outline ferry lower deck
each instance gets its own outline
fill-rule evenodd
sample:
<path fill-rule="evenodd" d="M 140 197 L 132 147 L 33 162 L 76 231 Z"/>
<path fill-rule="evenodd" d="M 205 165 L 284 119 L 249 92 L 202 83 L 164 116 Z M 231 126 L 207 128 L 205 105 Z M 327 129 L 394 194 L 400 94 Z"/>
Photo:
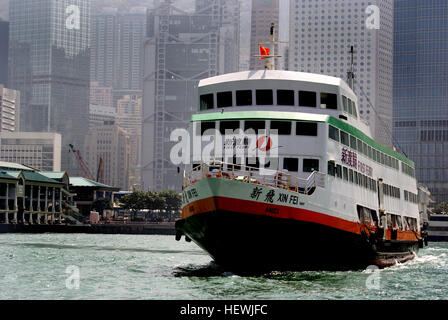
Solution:
<path fill-rule="evenodd" d="M 334 270 L 361 269 L 373 264 L 381 268 L 412 259 L 419 248 L 421 240 L 417 232 L 368 227 L 356 221 L 346 220 L 331 212 L 320 209 L 304 199 L 310 196 L 318 198 L 321 191 L 314 187 L 293 191 L 230 179 L 209 177 L 205 174 L 205 178 L 195 182 L 185 188 L 184 193 L 183 219 L 176 223 L 177 239 L 183 234 L 200 246 L 220 265 L 236 270 Z"/>

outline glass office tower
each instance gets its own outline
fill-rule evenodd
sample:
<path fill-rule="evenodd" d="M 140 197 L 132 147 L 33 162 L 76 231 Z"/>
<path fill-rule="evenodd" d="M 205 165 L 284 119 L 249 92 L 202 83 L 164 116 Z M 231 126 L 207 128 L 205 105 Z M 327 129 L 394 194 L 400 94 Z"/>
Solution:
<path fill-rule="evenodd" d="M 21 130 L 26 131 L 38 131 L 57 132 L 62 135 L 62 170 L 68 170 L 72 174 L 79 174 L 78 166 L 75 157 L 68 153 L 68 144 L 73 144 L 78 149 L 83 150 L 84 136 L 88 129 L 88 118 L 90 67 L 89 35 L 90 21 L 90 0 L 10 0 L 9 5 L 10 32 L 9 47 L 9 87 L 21 91 Z"/>
<path fill-rule="evenodd" d="M 394 59 L 394 82 L 393 131 L 395 139 L 406 154 L 416 163 L 417 180 L 428 187 L 437 202 L 448 201 L 448 0 L 395 0 Z"/>

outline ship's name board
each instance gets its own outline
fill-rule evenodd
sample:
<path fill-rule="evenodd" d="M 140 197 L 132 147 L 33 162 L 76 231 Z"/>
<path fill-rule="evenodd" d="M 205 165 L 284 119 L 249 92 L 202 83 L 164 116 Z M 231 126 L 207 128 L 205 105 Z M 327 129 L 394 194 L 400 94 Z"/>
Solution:
<path fill-rule="evenodd" d="M 343 148 L 342 151 L 341 159 L 342 163 L 354 168 L 358 170 L 362 173 L 372 177 L 373 173 L 373 169 L 369 166 L 361 161 L 357 159 L 357 153 L 346 148 Z"/>
<path fill-rule="evenodd" d="M 184 204 L 189 202 L 199 197 L 199 193 L 197 192 L 196 188 L 190 188 L 192 189 L 184 190 L 182 193 L 182 201 Z"/>

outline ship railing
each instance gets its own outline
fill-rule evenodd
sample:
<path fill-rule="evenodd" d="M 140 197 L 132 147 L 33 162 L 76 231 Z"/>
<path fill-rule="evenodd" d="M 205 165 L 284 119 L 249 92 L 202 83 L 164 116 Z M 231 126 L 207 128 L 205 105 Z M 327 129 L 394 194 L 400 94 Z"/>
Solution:
<path fill-rule="evenodd" d="M 317 171 L 311 172 L 307 178 L 301 178 L 284 171 L 275 171 L 275 174 L 269 175 L 261 175 L 258 167 L 250 166 L 242 164 L 235 164 L 215 161 L 213 162 L 197 164 L 192 170 L 184 175 L 183 187 L 185 188 L 190 185 L 205 178 L 218 178 L 268 186 L 293 191 L 307 195 L 311 195 L 315 191 L 317 187 L 325 187 L 325 174 Z"/>

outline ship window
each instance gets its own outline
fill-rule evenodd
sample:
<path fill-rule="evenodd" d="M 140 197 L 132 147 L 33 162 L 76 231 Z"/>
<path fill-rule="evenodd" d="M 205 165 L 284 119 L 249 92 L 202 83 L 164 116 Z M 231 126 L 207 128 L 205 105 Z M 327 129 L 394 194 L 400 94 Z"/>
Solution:
<path fill-rule="evenodd" d="M 245 131 L 249 129 L 251 129 L 255 130 L 255 133 L 258 133 L 258 131 L 266 128 L 265 125 L 265 121 L 245 121 L 244 128 Z"/>
<path fill-rule="evenodd" d="M 228 166 L 228 169 L 237 171 L 241 170 L 241 164 L 243 164 L 243 159 L 240 157 L 233 156 L 232 161 L 233 166 Z"/>
<path fill-rule="evenodd" d="M 289 135 L 291 134 L 291 130 L 292 124 L 290 121 L 271 121 L 270 128 L 272 130 L 276 130 L 278 131 L 278 135 Z"/>
<path fill-rule="evenodd" d="M 297 158 L 284 158 L 283 165 L 283 169 L 287 170 L 291 172 L 298 172 L 299 163 Z"/>
<path fill-rule="evenodd" d="M 335 165 L 334 161 L 328 161 L 327 167 L 327 171 L 329 175 L 334 176 L 335 176 Z"/>
<path fill-rule="evenodd" d="M 238 90 L 240 91 L 236 91 L 236 105 L 239 106 L 251 106 L 252 104 L 252 91 L 250 90 Z"/>
<path fill-rule="evenodd" d="M 233 134 L 233 132 L 234 130 L 239 129 L 240 125 L 239 121 L 221 121 L 220 124 L 220 131 L 222 135 L 224 135 L 226 134 L 226 130 L 231 130 Z"/>
<path fill-rule="evenodd" d="M 353 114 L 353 103 L 351 99 L 348 99 L 348 110 L 349 114 Z"/>
<path fill-rule="evenodd" d="M 341 143 L 342 143 L 347 146 L 349 146 L 349 136 L 346 132 L 342 131 L 340 131 L 341 137 Z"/>
<path fill-rule="evenodd" d="M 352 183 L 354 182 L 354 173 L 352 169 L 349 169 L 349 182 Z"/>
<path fill-rule="evenodd" d="M 347 98 L 348 97 L 342 96 L 343 104 L 343 110 L 344 112 L 348 112 Z"/>
<path fill-rule="evenodd" d="M 369 145 L 368 148 L 368 156 L 371 160 L 373 156 L 372 155 L 372 149 Z"/>
<path fill-rule="evenodd" d="M 355 102 L 353 102 L 353 115 L 356 119 L 358 116 L 357 115 L 356 106 Z"/>
<path fill-rule="evenodd" d="M 303 172 L 308 172 L 319 171 L 319 160 L 315 159 L 304 159 L 303 162 Z"/>
<path fill-rule="evenodd" d="M 337 96 L 336 94 L 326 93 L 322 93 L 320 94 L 321 100 L 321 108 L 332 109 L 337 109 Z"/>
<path fill-rule="evenodd" d="M 256 90 L 256 104 L 259 105 L 273 105 L 273 91 L 271 90 Z"/>
<path fill-rule="evenodd" d="M 313 122 L 296 122 L 296 135 L 307 136 L 317 136 L 318 134 L 318 130 L 317 123 Z"/>
<path fill-rule="evenodd" d="M 214 100 L 213 93 L 210 94 L 200 95 L 200 110 L 204 110 L 213 109 L 214 107 Z"/>
<path fill-rule="evenodd" d="M 226 92 L 221 92 L 217 93 L 217 107 L 220 108 L 226 107 L 230 107 L 233 105 L 232 98 L 232 92 L 230 91 Z"/>
<path fill-rule="evenodd" d="M 336 175 L 337 177 L 342 179 L 342 166 L 338 164 L 337 166 L 336 164 Z"/>
<path fill-rule="evenodd" d="M 354 136 L 350 135 L 350 145 L 352 149 L 357 150 L 357 146 L 356 139 Z"/>
<path fill-rule="evenodd" d="M 292 90 L 277 90 L 277 105 L 295 106 L 294 99 L 294 91 Z"/>
<path fill-rule="evenodd" d="M 354 183 L 358 185 L 359 183 L 359 177 L 358 172 L 354 171 Z"/>
<path fill-rule="evenodd" d="M 367 148 L 367 144 L 363 142 L 362 144 L 363 146 L 363 154 L 367 156 L 368 153 Z"/>
<path fill-rule="evenodd" d="M 374 149 L 372 149 L 372 159 L 375 161 L 377 161 L 377 151 Z"/>
<path fill-rule="evenodd" d="M 260 167 L 259 158 L 257 157 L 247 157 L 246 160 L 246 166 L 249 167 L 250 167 L 251 171 L 258 171 L 259 167 Z M 248 167 L 247 169 L 249 169 Z"/>
<path fill-rule="evenodd" d="M 333 139 L 334 140 L 339 142 L 339 130 L 336 128 L 330 125 L 329 128 L 329 138 Z"/>
<path fill-rule="evenodd" d="M 348 169 L 347 167 L 343 167 L 343 179 L 347 181 L 348 181 L 349 177 L 348 179 Z"/>
<path fill-rule="evenodd" d="M 200 124 L 201 132 L 201 136 L 204 135 L 205 131 L 207 130 L 214 129 L 215 129 L 215 122 L 201 122 Z M 213 132 L 210 131 L 206 133 L 208 134 L 206 135 L 215 135 L 215 131 L 213 130 Z"/>
<path fill-rule="evenodd" d="M 299 106 L 304 107 L 316 107 L 316 92 L 306 91 L 299 91 Z"/>

